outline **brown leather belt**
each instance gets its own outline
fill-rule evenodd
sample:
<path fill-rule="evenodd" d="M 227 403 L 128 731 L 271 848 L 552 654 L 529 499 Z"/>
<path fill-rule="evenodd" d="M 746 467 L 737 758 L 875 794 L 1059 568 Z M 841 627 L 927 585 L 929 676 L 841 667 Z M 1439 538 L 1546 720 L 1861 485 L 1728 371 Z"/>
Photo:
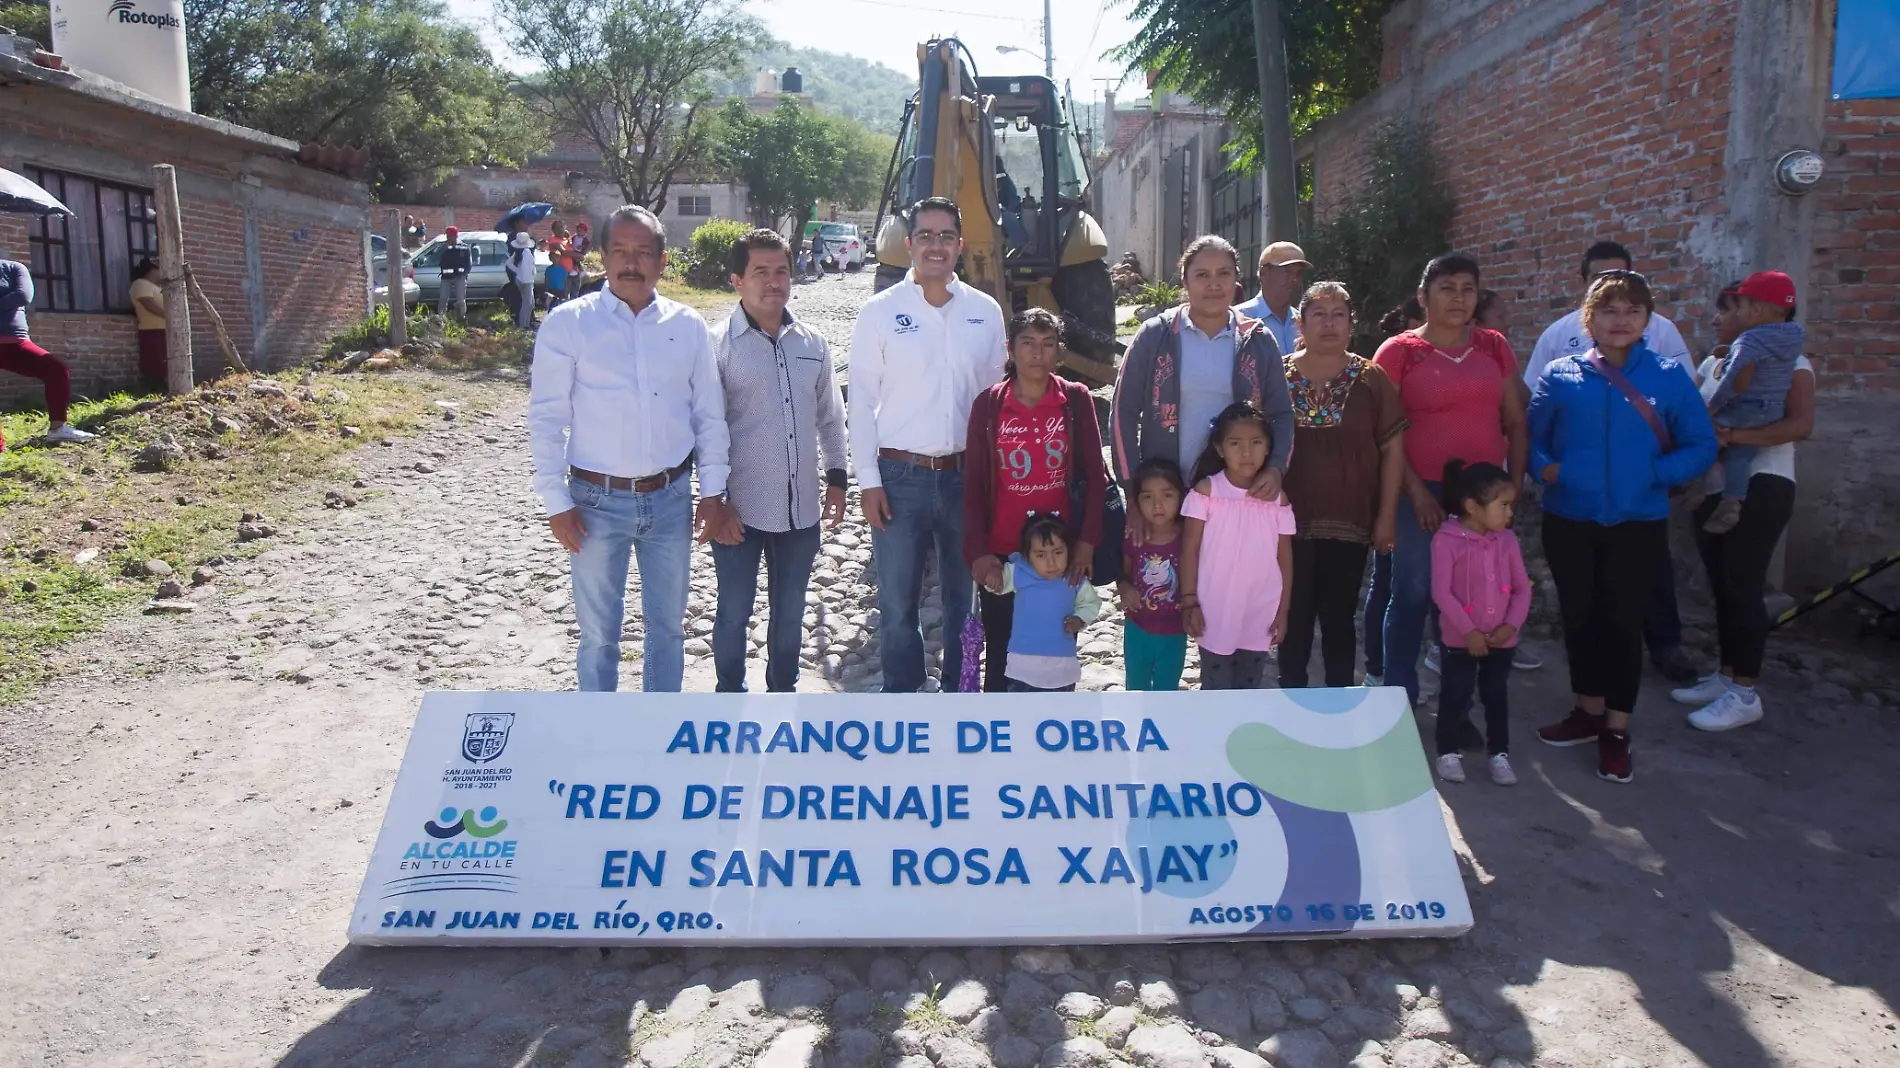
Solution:
<path fill-rule="evenodd" d="M 614 476 L 570 466 L 569 476 L 612 490 L 630 490 L 636 493 L 649 493 L 663 489 L 686 475 L 691 470 L 692 460 L 690 455 L 686 460 L 662 473 L 636 478 Z"/>
<path fill-rule="evenodd" d="M 880 457 L 887 458 L 936 471 L 957 470 L 962 467 L 963 453 L 959 452 L 941 456 L 931 456 L 890 448 L 879 448 L 878 453 Z"/>

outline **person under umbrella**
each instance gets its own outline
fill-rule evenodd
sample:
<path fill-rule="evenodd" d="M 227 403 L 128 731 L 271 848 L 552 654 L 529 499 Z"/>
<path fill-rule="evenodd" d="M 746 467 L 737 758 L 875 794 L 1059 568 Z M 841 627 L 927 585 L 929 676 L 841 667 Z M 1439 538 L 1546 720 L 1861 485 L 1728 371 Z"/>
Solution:
<path fill-rule="evenodd" d="M 44 440 L 55 443 L 90 441 L 95 435 L 74 428 L 67 421 L 71 389 L 70 374 L 65 364 L 29 339 L 26 310 L 34 301 L 34 287 L 30 271 L 24 263 L 0 259 L 0 370 L 40 380 L 44 387 L 50 427 Z M 4 449 L 4 439 L 0 439 L 0 449 Z"/>

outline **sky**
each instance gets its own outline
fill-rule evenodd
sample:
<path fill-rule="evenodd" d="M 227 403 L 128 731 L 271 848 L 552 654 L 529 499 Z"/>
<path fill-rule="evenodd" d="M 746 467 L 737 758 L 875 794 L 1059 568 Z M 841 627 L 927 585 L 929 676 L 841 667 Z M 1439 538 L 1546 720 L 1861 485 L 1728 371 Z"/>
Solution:
<path fill-rule="evenodd" d="M 948 0 L 948 7 L 911 0 L 748 0 L 746 6 L 776 37 L 796 46 L 856 55 L 906 73 L 915 72 L 915 46 L 933 35 L 956 35 L 973 51 L 981 75 L 1041 72 L 1041 5 L 1034 0 Z M 1120 64 L 1099 57 L 1132 36 L 1136 25 L 1127 20 L 1128 0 L 1051 0 L 1056 81 L 1070 80 L 1077 102 L 1098 98 L 1103 87 L 1095 78 L 1119 79 L 1123 73 Z M 506 61 L 507 52 L 494 32 L 489 0 L 448 0 L 452 13 L 480 30 L 492 49 Z M 1000 44 L 1033 50 L 1035 54 L 998 54 Z M 1143 88 L 1132 77 L 1128 89 Z"/>

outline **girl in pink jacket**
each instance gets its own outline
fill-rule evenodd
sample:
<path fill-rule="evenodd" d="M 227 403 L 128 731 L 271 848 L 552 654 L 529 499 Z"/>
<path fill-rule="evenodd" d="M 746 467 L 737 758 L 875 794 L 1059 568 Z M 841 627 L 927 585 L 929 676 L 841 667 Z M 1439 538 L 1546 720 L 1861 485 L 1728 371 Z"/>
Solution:
<path fill-rule="evenodd" d="M 1444 469 L 1444 502 L 1448 517 L 1432 542 L 1433 599 L 1440 612 L 1444 654 L 1436 734 L 1438 775 L 1447 782 L 1465 781 L 1458 741 L 1476 689 L 1484 704 L 1490 776 L 1498 785 L 1514 785 L 1517 781 L 1508 758 L 1508 682 L 1519 631 L 1528 616 L 1532 590 L 1518 541 L 1511 529 L 1517 481 L 1494 463 L 1465 464 L 1454 458 Z"/>

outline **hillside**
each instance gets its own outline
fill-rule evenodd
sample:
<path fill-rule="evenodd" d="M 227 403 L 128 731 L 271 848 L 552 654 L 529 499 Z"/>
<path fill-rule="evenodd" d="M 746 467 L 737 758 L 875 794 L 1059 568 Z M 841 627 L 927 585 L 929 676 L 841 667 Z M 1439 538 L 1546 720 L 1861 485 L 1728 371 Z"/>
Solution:
<path fill-rule="evenodd" d="M 803 75 L 805 88 L 821 109 L 852 117 L 876 133 L 895 134 L 905 100 L 913 93 L 915 76 L 858 57 L 806 48 L 793 48 L 782 43 L 761 52 L 749 63 L 745 77 L 715 85 L 715 92 L 725 95 L 748 95 L 751 91 L 753 73 L 761 66 L 780 71 L 795 65 Z"/>

